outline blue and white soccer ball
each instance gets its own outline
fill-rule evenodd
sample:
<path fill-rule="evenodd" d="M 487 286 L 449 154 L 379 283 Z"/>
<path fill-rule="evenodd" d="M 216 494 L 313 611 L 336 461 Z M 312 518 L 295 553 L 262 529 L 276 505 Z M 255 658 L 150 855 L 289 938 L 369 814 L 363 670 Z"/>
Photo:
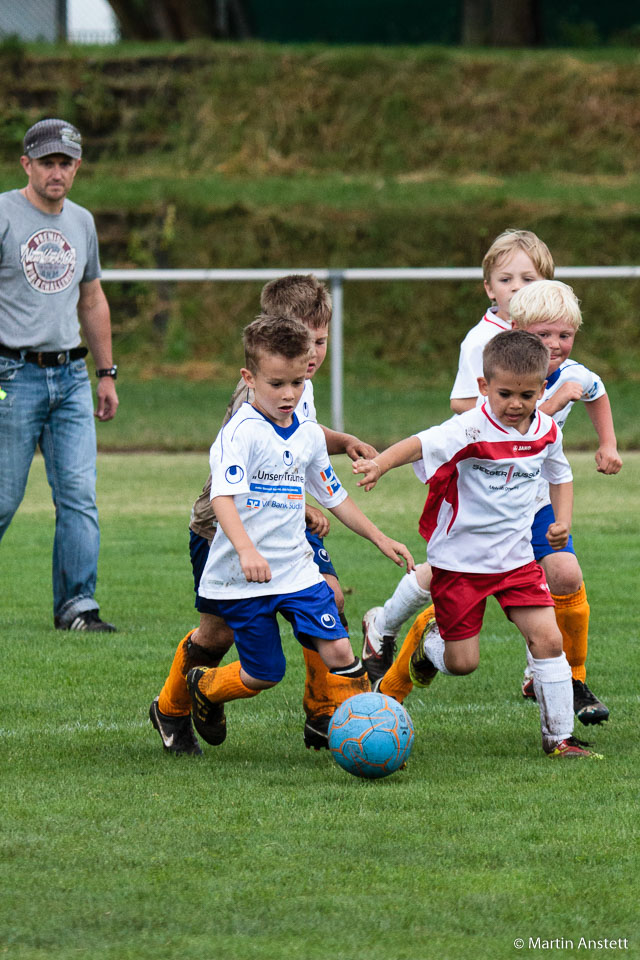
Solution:
<path fill-rule="evenodd" d="M 330 751 L 338 764 L 353 775 L 365 778 L 383 778 L 398 770 L 405 762 L 411 753 L 414 737 L 413 724 L 409 715 L 402 705 L 388 696 L 378 693 L 362 693 L 354 696 L 345 701 L 334 713 L 328 729 Z"/>

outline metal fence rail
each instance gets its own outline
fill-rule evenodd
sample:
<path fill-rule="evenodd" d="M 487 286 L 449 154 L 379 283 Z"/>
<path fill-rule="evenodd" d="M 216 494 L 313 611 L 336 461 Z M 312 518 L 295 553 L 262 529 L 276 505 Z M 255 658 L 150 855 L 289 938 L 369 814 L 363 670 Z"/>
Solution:
<path fill-rule="evenodd" d="M 264 269 L 120 269 L 103 270 L 103 282 L 265 282 L 291 273 L 302 274 L 313 273 L 318 279 L 329 281 L 333 303 L 330 358 L 332 427 L 341 432 L 344 428 L 343 401 L 343 287 L 345 282 L 370 281 L 421 281 L 482 280 L 482 269 L 475 267 L 454 267 L 450 268 L 350 268 L 330 269 L 326 268 Z M 614 279 L 640 277 L 640 266 L 570 266 L 555 268 L 555 277 L 559 279 Z"/>

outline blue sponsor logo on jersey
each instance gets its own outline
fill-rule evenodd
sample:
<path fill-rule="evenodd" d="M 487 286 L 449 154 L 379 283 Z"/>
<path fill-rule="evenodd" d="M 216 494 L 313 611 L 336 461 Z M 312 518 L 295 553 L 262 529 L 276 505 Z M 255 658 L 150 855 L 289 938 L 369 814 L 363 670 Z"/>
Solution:
<path fill-rule="evenodd" d="M 595 396 L 598 390 L 598 385 L 595 381 L 590 388 L 586 390 L 584 396 L 589 399 Z"/>
<path fill-rule="evenodd" d="M 336 619 L 330 614 L 326 613 L 321 616 L 321 622 L 323 626 L 327 629 L 333 629 L 336 625 Z"/>
<path fill-rule="evenodd" d="M 340 482 L 333 471 L 332 467 L 330 465 L 320 472 L 320 477 L 325 484 L 325 488 L 330 495 L 337 493 L 341 488 Z"/>
<path fill-rule="evenodd" d="M 231 465 L 225 472 L 225 479 L 230 484 L 235 484 L 241 482 L 244 477 L 244 469 L 238 465 Z"/>
<path fill-rule="evenodd" d="M 283 454 L 283 461 L 286 467 L 290 467 L 293 463 L 294 459 L 293 455 L 290 450 L 285 450 Z"/>
<path fill-rule="evenodd" d="M 259 509 L 261 505 L 261 500 L 257 499 L 248 498 L 246 504 L 248 508 L 253 509 Z"/>

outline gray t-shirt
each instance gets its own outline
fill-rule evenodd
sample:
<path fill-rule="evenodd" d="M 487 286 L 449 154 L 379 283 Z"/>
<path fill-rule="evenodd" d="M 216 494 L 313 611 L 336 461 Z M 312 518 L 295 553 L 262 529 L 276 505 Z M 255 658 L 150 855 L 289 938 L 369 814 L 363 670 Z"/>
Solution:
<path fill-rule="evenodd" d="M 93 216 L 85 209 L 66 198 L 61 214 L 48 214 L 35 207 L 16 189 L 0 195 L 0 343 L 14 349 L 26 348 L 45 351 L 68 350 L 80 344 L 80 332 L 77 311 L 80 283 L 89 282 L 101 276 L 97 237 Z"/>

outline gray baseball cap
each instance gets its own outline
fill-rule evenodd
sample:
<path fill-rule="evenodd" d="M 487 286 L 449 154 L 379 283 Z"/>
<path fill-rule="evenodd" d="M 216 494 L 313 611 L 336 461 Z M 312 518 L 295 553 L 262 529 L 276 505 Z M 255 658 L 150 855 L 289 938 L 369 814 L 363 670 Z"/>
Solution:
<path fill-rule="evenodd" d="M 45 119 L 32 126 L 24 136 L 24 151 L 27 156 L 34 159 L 53 154 L 62 154 L 79 160 L 82 155 L 82 137 L 77 128 L 68 122 L 58 119 Z"/>

